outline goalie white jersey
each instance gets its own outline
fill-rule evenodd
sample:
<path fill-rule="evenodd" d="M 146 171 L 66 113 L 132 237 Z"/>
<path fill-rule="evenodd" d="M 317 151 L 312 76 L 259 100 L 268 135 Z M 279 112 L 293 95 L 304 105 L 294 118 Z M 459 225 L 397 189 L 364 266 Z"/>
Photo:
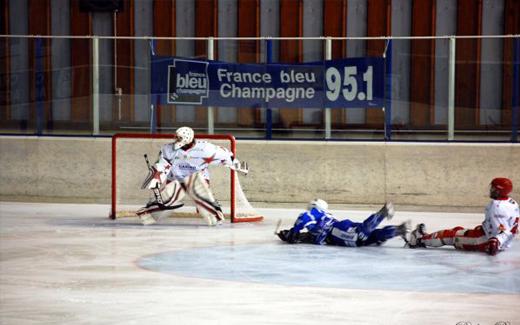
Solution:
<path fill-rule="evenodd" d="M 232 152 L 225 148 L 202 140 L 195 140 L 195 144 L 190 148 L 186 150 L 182 149 L 175 150 L 173 143 L 166 144 L 161 149 L 159 160 L 155 165 L 157 171 L 164 173 L 169 180 L 177 180 L 182 182 L 183 180 L 196 172 L 200 172 L 206 181 L 210 178 L 208 167 L 210 165 L 223 165 L 228 167 L 232 167 L 234 158 Z"/>

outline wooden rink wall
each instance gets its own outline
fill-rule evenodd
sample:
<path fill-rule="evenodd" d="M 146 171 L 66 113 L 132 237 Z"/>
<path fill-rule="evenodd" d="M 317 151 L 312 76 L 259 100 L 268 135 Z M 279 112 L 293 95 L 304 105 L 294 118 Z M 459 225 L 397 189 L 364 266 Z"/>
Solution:
<path fill-rule="evenodd" d="M 247 177 L 240 176 L 240 182 L 249 202 L 276 203 L 296 203 L 297 207 L 315 197 L 323 198 L 333 204 L 373 205 L 391 201 L 398 205 L 436 207 L 440 209 L 456 207 L 473 207 L 480 212 L 488 201 L 487 195 L 489 180 L 499 176 L 511 178 L 515 187 L 512 196 L 520 200 L 520 144 L 432 143 L 289 141 L 238 140 L 237 145 L 238 158 L 249 163 L 250 173 Z M 111 190 L 111 138 L 2 136 L 0 140 L 0 201 L 11 201 L 91 203 L 109 203 Z M 124 173 L 119 173 L 123 199 L 135 204 L 142 204 L 148 197 L 148 192 L 138 189 L 147 172 L 143 154 L 148 153 L 152 162 L 155 158 L 158 149 L 165 141 L 155 140 L 157 145 L 140 144 L 126 147 L 120 154 L 125 157 Z M 227 191 L 218 190 L 230 180 L 224 168 L 213 168 L 212 173 L 212 186 L 218 199 L 224 201 L 230 199 Z"/>

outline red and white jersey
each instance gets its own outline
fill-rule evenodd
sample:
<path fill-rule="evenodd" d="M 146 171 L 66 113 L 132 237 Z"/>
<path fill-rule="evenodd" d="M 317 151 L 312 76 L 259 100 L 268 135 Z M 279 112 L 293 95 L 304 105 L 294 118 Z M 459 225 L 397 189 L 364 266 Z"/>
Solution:
<path fill-rule="evenodd" d="M 219 165 L 232 166 L 233 154 L 227 149 L 203 140 L 196 140 L 195 144 L 190 148 L 186 150 L 180 149 L 174 150 L 173 142 L 162 146 L 159 160 L 155 165 L 156 169 L 167 174 L 167 178 L 171 180 L 176 179 L 180 181 L 196 172 L 200 172 L 205 179 L 209 180 L 209 174 L 208 165 Z"/>
<path fill-rule="evenodd" d="M 509 248 L 518 229 L 518 224 L 520 216 L 519 211 L 519 205 L 514 199 L 509 198 L 502 200 L 492 200 L 487 206 L 485 212 L 485 219 L 482 224 L 485 233 L 488 238 L 497 237 L 501 244 L 501 248 Z"/>

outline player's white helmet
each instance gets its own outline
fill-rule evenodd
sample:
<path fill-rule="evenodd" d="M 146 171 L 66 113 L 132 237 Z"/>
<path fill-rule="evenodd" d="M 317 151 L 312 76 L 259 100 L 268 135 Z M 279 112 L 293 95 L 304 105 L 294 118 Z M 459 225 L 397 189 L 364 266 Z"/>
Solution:
<path fill-rule="evenodd" d="M 184 146 L 193 142 L 194 138 L 194 132 L 192 128 L 188 127 L 182 127 L 176 130 L 176 138 L 174 144 L 174 149 L 176 150 Z"/>
<path fill-rule="evenodd" d="M 328 209 L 328 203 L 325 201 L 317 198 L 309 202 L 308 206 L 308 210 L 310 210 L 314 208 L 316 208 L 323 211 L 327 211 Z"/>

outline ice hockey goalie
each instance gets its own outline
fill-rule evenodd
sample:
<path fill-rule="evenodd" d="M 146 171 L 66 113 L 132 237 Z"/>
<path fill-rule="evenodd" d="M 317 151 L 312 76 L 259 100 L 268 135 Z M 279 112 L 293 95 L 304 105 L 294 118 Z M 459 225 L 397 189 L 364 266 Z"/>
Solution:
<path fill-rule="evenodd" d="M 181 208 L 186 194 L 192 199 L 200 216 L 204 218 L 210 227 L 220 224 L 224 221 L 224 215 L 218 202 L 215 198 L 210 188 L 210 176 L 208 168 L 211 165 L 221 165 L 235 170 L 246 175 L 248 171 L 247 163 L 237 160 L 228 149 L 211 143 L 207 141 L 195 139 L 193 128 L 182 127 L 176 130 L 174 141 L 165 145 L 161 148 L 157 162 L 149 168 L 149 173 L 142 185 L 142 189 L 147 189 L 153 192 L 153 199 L 136 213 L 144 225 L 156 223 L 160 218 L 164 211 Z"/>

